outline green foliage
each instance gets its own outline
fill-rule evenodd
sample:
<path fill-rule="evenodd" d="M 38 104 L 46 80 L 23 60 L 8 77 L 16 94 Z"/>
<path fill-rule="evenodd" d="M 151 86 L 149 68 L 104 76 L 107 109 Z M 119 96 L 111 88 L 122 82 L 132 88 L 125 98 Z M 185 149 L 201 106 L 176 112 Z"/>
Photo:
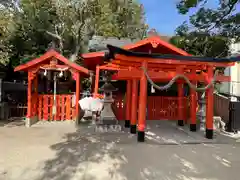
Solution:
<path fill-rule="evenodd" d="M 179 13 L 184 14 L 186 14 L 188 12 L 190 8 L 196 7 L 199 3 L 203 2 L 206 3 L 205 0 L 181 0 L 177 5 L 177 7 L 179 11 Z"/>
<path fill-rule="evenodd" d="M 16 65 L 40 54 L 43 54 L 48 48 L 53 47 L 58 48 L 65 56 L 69 57 L 70 60 L 75 61 L 80 54 L 86 52 L 88 49 L 88 44 L 93 35 L 100 35 L 108 37 L 133 38 L 143 38 L 146 33 L 146 28 L 144 20 L 144 15 L 142 7 L 135 1 L 129 0 L 125 1 L 113 0 L 87 0 L 83 1 L 69 0 L 21 0 L 18 5 L 11 3 L 14 1 L 0 1 L 0 4 L 4 4 L 4 5 L 0 12 L 1 47 L 0 48 L 1 53 L 0 60 L 4 59 L 7 63 L 9 60 L 14 61 L 12 64 Z M 11 33 L 4 32 L 7 27 L 11 27 Z M 11 21 L 7 22 L 9 18 Z"/>
<path fill-rule="evenodd" d="M 191 8 L 198 8 L 197 12 L 189 17 L 189 23 L 185 22 L 181 25 L 175 30 L 176 36 L 171 39 L 171 43 L 183 49 L 189 53 L 195 55 L 199 56 L 214 57 L 225 57 L 229 55 L 229 45 L 232 39 L 236 41 L 240 40 L 240 14 L 235 7 L 240 4 L 240 1 L 236 0 L 229 0 L 223 1 L 219 0 L 219 7 L 215 9 L 206 8 L 206 4 L 207 4 L 209 0 L 182 0 L 177 4 L 177 8 L 179 11 L 179 13 L 184 15 L 188 13 Z"/>
<path fill-rule="evenodd" d="M 13 23 L 12 18 L 8 10 L 9 9 L 0 8 L 0 63 L 5 65 L 6 64 L 8 63 L 11 52 L 9 45 L 9 39 L 13 30 L 12 25 L 13 27 Z"/>
<path fill-rule="evenodd" d="M 215 9 L 210 9 L 205 6 L 210 0 L 182 0 L 177 4 L 177 8 L 181 14 L 185 14 L 192 8 L 198 7 L 199 9 L 194 15 L 190 16 L 190 23 L 189 27 L 193 27 L 192 28 L 188 30 L 195 31 L 197 30 L 199 32 L 206 32 L 212 35 L 216 35 L 215 34 L 235 39 L 236 41 L 240 41 L 240 17 L 239 8 L 236 7 L 240 5 L 240 0 L 219 0 L 219 6 Z"/>
<path fill-rule="evenodd" d="M 171 43 L 180 48 L 193 55 L 207 57 L 224 57 L 228 56 L 229 52 L 229 39 L 221 36 L 212 36 L 208 34 L 193 32 L 187 35 L 177 36 L 172 37 L 170 41 L 170 43 Z"/>
<path fill-rule="evenodd" d="M 140 5 L 134 1 L 128 0 L 130 1 L 122 1 L 122 2 L 115 0 L 105 0 L 105 2 L 101 4 L 101 15 L 99 20 L 100 24 L 97 24 L 97 35 L 108 37 L 113 37 L 126 38 L 137 39 L 135 38 L 143 39 L 146 34 L 147 27 L 145 24 L 144 17 L 144 13 L 141 5 Z"/>

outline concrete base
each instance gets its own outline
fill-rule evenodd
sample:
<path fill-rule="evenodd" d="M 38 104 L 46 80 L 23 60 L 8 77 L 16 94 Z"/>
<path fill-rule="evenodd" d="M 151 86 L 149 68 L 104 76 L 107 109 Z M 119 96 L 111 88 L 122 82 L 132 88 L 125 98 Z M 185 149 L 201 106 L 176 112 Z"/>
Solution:
<path fill-rule="evenodd" d="M 4 103 L 0 103 L 0 118 L 1 120 L 5 119 L 5 114 L 4 111 L 5 113 L 4 108 Z"/>
<path fill-rule="evenodd" d="M 125 120 L 125 126 L 124 124 L 125 128 L 130 128 L 130 120 Z"/>
<path fill-rule="evenodd" d="M 195 132 L 197 131 L 197 125 L 195 124 L 190 124 L 190 131 Z"/>
<path fill-rule="evenodd" d="M 178 120 L 177 124 L 179 125 L 177 126 L 184 126 L 184 120 Z"/>
<path fill-rule="evenodd" d="M 36 116 L 30 118 L 26 118 L 25 122 L 25 126 L 28 127 L 30 127 L 34 124 L 38 122 L 38 117 Z"/>
<path fill-rule="evenodd" d="M 0 109 L 1 107 L 0 114 L 0 119 L 3 120 L 7 120 L 9 117 L 9 110 L 8 103 L 3 102 L 1 103 L 0 104 Z"/>
<path fill-rule="evenodd" d="M 137 132 L 137 126 L 135 125 L 131 125 L 130 128 L 130 133 L 132 134 L 136 134 Z"/>
<path fill-rule="evenodd" d="M 138 142 L 144 142 L 145 140 L 145 132 L 143 131 L 138 131 L 138 135 L 137 138 Z"/>
<path fill-rule="evenodd" d="M 206 135 L 205 135 L 207 139 L 213 139 L 213 129 L 206 129 Z"/>

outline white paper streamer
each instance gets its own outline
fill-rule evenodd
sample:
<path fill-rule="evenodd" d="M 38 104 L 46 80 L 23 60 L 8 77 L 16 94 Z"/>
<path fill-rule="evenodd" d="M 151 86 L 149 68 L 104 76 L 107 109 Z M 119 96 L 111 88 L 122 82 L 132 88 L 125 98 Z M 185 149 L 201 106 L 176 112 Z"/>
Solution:
<path fill-rule="evenodd" d="M 82 110 L 87 111 L 93 111 L 91 112 L 96 111 L 94 112 L 98 111 L 102 111 L 103 107 L 103 101 L 101 99 L 97 98 L 90 97 L 86 97 L 84 98 L 80 100 L 79 99 L 79 104 Z"/>

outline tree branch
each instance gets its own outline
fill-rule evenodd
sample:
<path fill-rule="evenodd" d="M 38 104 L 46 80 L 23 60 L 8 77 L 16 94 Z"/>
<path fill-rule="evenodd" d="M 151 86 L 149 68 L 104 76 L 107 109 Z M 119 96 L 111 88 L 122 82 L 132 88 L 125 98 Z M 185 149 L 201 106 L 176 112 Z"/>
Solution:
<path fill-rule="evenodd" d="M 221 23 L 233 10 L 235 6 L 238 2 L 238 0 L 234 0 L 234 1 L 228 4 L 228 8 L 229 8 L 227 12 L 226 10 L 225 14 L 224 12 L 221 18 L 220 16 L 220 19 L 215 22 L 213 26 L 209 29 L 207 30 L 210 31 L 216 27 L 217 25 L 221 24 Z"/>
<path fill-rule="evenodd" d="M 58 32 L 55 25 L 55 34 L 50 32 L 46 30 L 45 32 L 49 35 L 58 40 L 59 44 L 59 50 L 62 54 L 63 46 L 63 42 L 62 37 L 58 35 Z"/>
<path fill-rule="evenodd" d="M 62 38 L 57 34 L 52 33 L 46 30 L 45 32 L 49 35 L 56 39 L 61 40 Z"/>

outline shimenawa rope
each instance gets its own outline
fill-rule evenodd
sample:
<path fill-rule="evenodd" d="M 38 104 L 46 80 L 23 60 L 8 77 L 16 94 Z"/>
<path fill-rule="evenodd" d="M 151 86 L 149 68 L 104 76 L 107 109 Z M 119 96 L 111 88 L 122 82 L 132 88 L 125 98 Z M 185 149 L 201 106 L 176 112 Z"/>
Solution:
<path fill-rule="evenodd" d="M 172 78 L 169 82 L 169 83 L 163 86 L 159 86 L 153 82 L 147 72 L 147 69 L 143 67 L 140 68 L 143 70 L 146 77 L 149 83 L 155 88 L 161 91 L 169 89 L 175 82 L 178 79 L 182 79 L 180 78 L 184 79 L 189 86 L 191 88 L 195 90 L 196 91 L 205 91 L 211 87 L 215 83 L 217 75 L 218 75 L 218 70 L 215 71 L 214 76 L 210 83 L 204 87 L 197 88 L 196 86 L 192 84 L 188 78 L 184 75 L 183 74 L 179 74 Z"/>

